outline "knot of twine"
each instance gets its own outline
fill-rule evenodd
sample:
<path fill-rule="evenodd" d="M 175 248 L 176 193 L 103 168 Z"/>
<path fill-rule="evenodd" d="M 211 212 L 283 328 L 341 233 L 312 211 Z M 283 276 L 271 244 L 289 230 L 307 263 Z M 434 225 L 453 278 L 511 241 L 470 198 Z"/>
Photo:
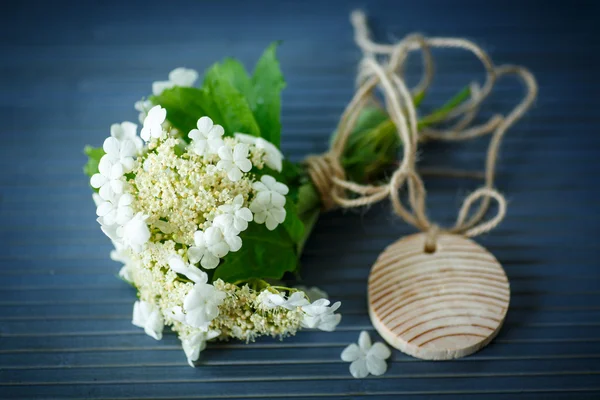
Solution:
<path fill-rule="evenodd" d="M 508 65 L 495 66 L 485 51 L 471 41 L 462 38 L 426 37 L 416 34 L 409 35 L 397 43 L 390 45 L 375 43 L 370 39 L 365 16 L 361 11 L 355 11 L 350 15 L 355 32 L 355 41 L 363 53 L 357 77 L 357 91 L 340 118 L 336 135 L 329 151 L 322 155 L 309 156 L 306 160 L 307 170 L 321 196 L 324 210 L 338 207 L 349 208 L 373 204 L 389 196 L 395 212 L 408 223 L 427 233 L 426 251 L 435 251 L 435 238 L 441 232 L 461 234 L 467 237 L 473 237 L 489 231 L 499 224 L 506 214 L 506 199 L 494 187 L 495 169 L 502 139 L 507 130 L 526 112 L 536 98 L 537 86 L 534 76 L 522 66 Z M 485 184 L 465 198 L 459 212 L 455 225 L 449 228 L 441 228 L 429 221 L 426 211 L 426 191 L 421 178 L 415 166 L 419 139 L 455 141 L 471 139 L 491 133 L 483 177 Z M 388 183 L 380 185 L 363 185 L 347 180 L 340 161 L 348 139 L 363 107 L 376 101 L 375 90 L 380 91 L 384 101 L 384 106 L 395 126 L 403 146 L 402 161 Z M 473 54 L 483 64 L 487 78 L 482 86 L 475 82 L 470 84 L 470 99 L 449 112 L 440 122 L 450 123 L 446 129 L 423 129 L 419 132 L 417 127 L 418 119 L 413 99 L 422 96 L 432 82 L 434 66 L 430 48 L 452 48 L 465 50 Z M 521 79 L 526 90 L 524 98 L 507 115 L 495 115 L 483 124 L 471 126 L 483 101 L 489 96 L 497 79 L 506 75 L 515 75 Z M 403 76 L 404 65 L 411 51 L 420 51 L 423 61 L 423 71 L 421 80 L 414 88 L 408 89 Z M 498 202 L 498 211 L 493 218 L 483 221 L 491 200 Z M 473 176 L 473 172 L 438 170 L 434 174 L 449 176 Z M 404 206 L 399 193 L 405 186 L 407 191 L 409 207 Z M 476 201 L 480 201 L 478 210 L 471 214 L 470 210 Z"/>

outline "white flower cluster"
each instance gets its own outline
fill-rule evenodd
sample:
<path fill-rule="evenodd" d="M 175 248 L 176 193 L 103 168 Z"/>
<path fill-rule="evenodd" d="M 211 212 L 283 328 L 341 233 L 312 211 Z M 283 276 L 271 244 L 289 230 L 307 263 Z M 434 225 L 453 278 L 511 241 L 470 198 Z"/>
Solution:
<path fill-rule="evenodd" d="M 301 326 L 333 331 L 342 316 L 334 313 L 340 303 L 332 305 L 325 299 L 316 299 L 311 305 L 302 291 L 293 291 L 288 299 L 276 291 L 266 289 L 260 294 L 219 281 L 210 283 L 205 270 L 216 269 L 227 253 L 239 251 L 243 245 L 241 233 L 248 229 L 250 223 L 263 224 L 272 231 L 285 221 L 287 186 L 264 172 L 265 166 L 280 172 L 282 168 L 282 155 L 276 146 L 263 139 L 240 133 L 227 137 L 224 129 L 205 116 L 197 120 L 197 127 L 187 134 L 187 142 L 180 132 L 169 128 L 166 110 L 160 106 L 150 107 L 147 102 L 138 102 L 135 107 L 142 112 L 142 128 L 138 137 L 136 123 L 127 122 L 111 125 L 111 136 L 104 141 L 103 148 L 105 155 L 99 160 L 98 173 L 91 177 L 90 185 L 99 191 L 94 195 L 100 227 L 116 246 L 110 258 L 125 264 L 119 275 L 138 289 L 140 299 L 134 305 L 132 324 L 144 329 L 149 336 L 161 340 L 164 326 L 171 326 L 179 335 L 190 365 L 197 360 L 207 341 L 219 336 L 235 336 L 250 338 L 257 334 L 292 334 Z M 169 81 L 155 83 L 152 88 L 155 95 L 172 86 L 191 86 L 197 78 L 195 70 L 175 69 L 169 76 Z M 260 309 L 250 326 L 242 321 L 248 312 Z M 294 311 L 285 319 L 278 309 Z M 242 291 L 247 298 L 246 304 L 241 304 Z M 281 328 L 272 328 L 271 323 Z"/>
<path fill-rule="evenodd" d="M 325 298 L 317 299 L 310 303 L 308 296 L 304 291 L 294 291 L 287 299 L 280 293 L 274 293 L 267 289 L 263 291 L 259 294 L 258 299 L 263 308 L 270 310 L 279 307 L 289 310 L 293 310 L 299 308 L 302 310 L 302 319 L 301 323 L 302 327 L 317 329 L 330 332 L 334 330 L 341 320 L 341 315 L 334 312 L 341 306 L 341 302 L 337 302 L 331 305 L 329 300 Z"/>

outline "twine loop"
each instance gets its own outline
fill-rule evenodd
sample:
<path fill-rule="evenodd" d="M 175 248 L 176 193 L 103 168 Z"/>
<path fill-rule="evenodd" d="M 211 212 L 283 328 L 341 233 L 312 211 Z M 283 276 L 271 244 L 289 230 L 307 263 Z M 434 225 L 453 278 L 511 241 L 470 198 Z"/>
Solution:
<path fill-rule="evenodd" d="M 472 42 L 461 38 L 428 38 L 418 34 L 411 34 L 394 45 L 377 44 L 370 39 L 365 16 L 361 11 L 355 11 L 350 15 L 355 31 L 355 40 L 363 53 L 357 76 L 357 90 L 341 116 L 336 135 L 329 151 L 321 156 L 311 156 L 306 159 L 308 172 L 322 198 L 323 208 L 327 210 L 336 206 L 347 208 L 373 204 L 389 196 L 395 212 L 406 222 L 427 233 L 425 251 L 435 251 L 436 238 L 442 231 L 472 237 L 489 231 L 499 224 L 506 214 L 506 201 L 503 195 L 494 188 L 495 170 L 502 138 L 506 132 L 530 107 L 537 95 L 537 84 L 532 74 L 523 67 L 511 65 L 495 66 L 486 52 Z M 455 141 L 466 140 L 491 134 L 483 176 L 484 184 L 465 199 L 459 211 L 455 226 L 443 229 L 430 221 L 426 211 L 426 189 L 416 168 L 418 143 L 424 140 L 436 140 Z M 403 156 L 400 164 L 388 183 L 380 185 L 363 185 L 347 180 L 340 160 L 349 137 L 363 108 L 369 104 L 380 104 L 376 91 L 382 95 L 383 105 L 395 126 L 403 146 Z M 418 129 L 418 116 L 413 100 L 425 94 L 433 79 L 435 68 L 430 48 L 450 48 L 466 50 L 475 56 L 484 66 L 486 78 L 482 85 L 476 82 L 470 83 L 470 99 L 454 109 L 442 118 L 432 122 L 446 124 L 446 129 Z M 521 79 L 526 90 L 524 97 L 507 116 L 498 114 L 481 124 L 472 126 L 482 103 L 491 92 L 496 81 L 505 75 L 515 75 Z M 420 51 L 423 62 L 423 72 L 420 82 L 413 88 L 408 88 L 403 75 L 405 63 L 411 51 Z M 472 171 L 456 171 L 447 169 L 437 171 L 435 175 L 454 176 L 474 176 Z M 488 220 L 484 220 L 492 199 L 498 203 L 497 214 Z M 408 207 L 403 202 L 401 196 L 402 191 L 407 193 Z M 471 209 L 478 202 L 478 209 L 471 214 Z"/>

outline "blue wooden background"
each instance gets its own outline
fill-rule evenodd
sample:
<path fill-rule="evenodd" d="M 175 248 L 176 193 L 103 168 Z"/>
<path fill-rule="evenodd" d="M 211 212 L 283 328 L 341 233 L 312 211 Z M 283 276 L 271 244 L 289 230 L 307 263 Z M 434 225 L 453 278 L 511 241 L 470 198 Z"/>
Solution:
<path fill-rule="evenodd" d="M 600 398 L 600 302 L 598 178 L 600 171 L 599 59 L 598 10 L 593 2 L 568 1 L 557 7 L 552 2 L 412 1 L 362 2 L 321 1 L 215 2 L 210 1 L 165 2 L 2 2 L 0 22 L 0 398 L 131 398 L 160 399 L 217 398 L 434 398 L 592 398 Z M 175 337 L 170 334 L 158 343 L 130 324 L 134 291 L 114 277 L 119 267 L 108 259 L 110 245 L 98 228 L 86 178 L 80 172 L 85 160 L 81 150 L 86 143 L 101 144 L 111 123 L 138 118 L 132 104 L 150 91 L 151 81 L 165 79 L 169 70 L 180 65 L 201 69 L 226 56 L 236 56 L 250 66 L 270 41 L 281 39 L 280 58 L 288 83 L 283 103 L 283 149 L 293 161 L 326 149 L 328 137 L 353 90 L 353 77 L 360 54 L 354 44 L 348 14 L 356 6 L 368 11 L 376 38 L 389 42 L 415 30 L 431 35 L 461 35 L 480 42 L 498 62 L 526 64 L 539 79 L 540 94 L 533 110 L 506 137 L 500 163 L 498 185 L 510 199 L 508 218 L 499 228 L 478 240 L 501 260 L 511 281 L 512 299 L 507 321 L 499 337 L 483 351 L 459 361 L 423 362 L 394 351 L 385 376 L 354 381 L 339 354 L 363 329 L 371 330 L 365 299 L 366 281 L 371 264 L 386 245 L 413 230 L 393 216 L 387 203 L 365 212 L 334 212 L 322 218 L 306 248 L 304 275 L 307 281 L 320 286 L 342 302 L 343 321 L 336 333 L 304 332 L 286 341 L 263 340 L 251 345 L 236 343 L 211 345 L 202 355 L 203 365 L 191 370 Z M 472 58 L 444 50 L 438 53 L 438 75 L 428 105 L 441 103 L 480 72 Z M 486 140 L 474 143 L 431 145 L 422 154 L 422 164 L 481 168 Z M 465 193 L 477 186 L 473 181 L 429 181 L 429 207 L 434 218 L 447 224 L 452 221 Z M 522 93 L 516 82 L 502 82 L 483 115 L 510 108 Z"/>

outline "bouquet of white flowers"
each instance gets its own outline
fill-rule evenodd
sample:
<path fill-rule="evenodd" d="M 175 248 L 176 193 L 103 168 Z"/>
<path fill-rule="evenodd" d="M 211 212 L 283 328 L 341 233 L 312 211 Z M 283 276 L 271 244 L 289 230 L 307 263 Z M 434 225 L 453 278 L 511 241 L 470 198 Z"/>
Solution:
<path fill-rule="evenodd" d="M 233 338 L 249 341 L 263 335 L 283 337 L 295 334 L 301 327 L 334 331 L 342 316 L 335 313 L 341 302 L 331 304 L 324 292 L 282 284 L 299 273 L 299 260 L 305 241 L 325 204 L 313 176 L 304 164 L 295 164 L 286 160 L 280 151 L 280 93 L 285 85 L 276 56 L 276 44 L 267 49 L 250 76 L 239 61 L 229 59 L 208 68 L 201 88 L 193 87 L 199 75 L 191 69 L 179 68 L 170 72 L 168 81 L 153 83 L 153 96 L 136 104 L 142 126 L 138 137 L 136 123 L 128 122 L 113 125 L 102 147 L 85 149 L 89 159 L 84 171 L 90 176 L 101 229 L 115 245 L 111 258 L 124 264 L 119 275 L 137 289 L 139 298 L 133 306 L 133 323 L 155 339 L 161 339 L 164 327 L 169 326 L 178 334 L 190 365 L 198 359 L 208 340 Z M 339 163 L 348 179 L 363 183 L 375 178 L 396 159 L 400 143 L 394 125 L 384 110 L 374 104 L 363 109 L 347 142 Z M 431 120 L 441 120 L 450 109 L 469 97 L 469 90 L 460 93 L 445 106 L 429 115 Z"/>

